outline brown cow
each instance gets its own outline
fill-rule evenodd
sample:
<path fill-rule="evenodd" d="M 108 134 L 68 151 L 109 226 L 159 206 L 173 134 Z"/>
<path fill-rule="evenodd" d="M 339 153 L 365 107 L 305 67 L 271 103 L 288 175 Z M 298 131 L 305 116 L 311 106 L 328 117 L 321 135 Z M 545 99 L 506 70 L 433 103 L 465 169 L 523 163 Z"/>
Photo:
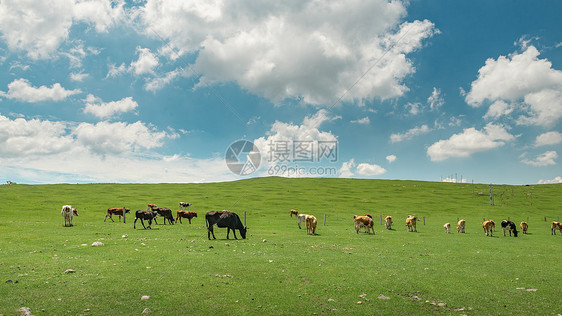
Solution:
<path fill-rule="evenodd" d="M 562 223 L 560 222 L 553 221 L 551 224 L 551 234 L 556 235 L 556 230 L 558 230 L 561 236 L 562 234 Z"/>
<path fill-rule="evenodd" d="M 354 216 L 353 218 L 354 224 L 356 231 L 357 235 L 362 226 L 366 228 L 366 232 L 370 234 L 370 230 L 372 230 L 374 235 L 375 234 L 374 229 L 374 222 L 372 218 L 368 216 Z"/>
<path fill-rule="evenodd" d="M 458 221 L 457 232 L 460 233 L 465 233 L 465 225 L 466 223 L 464 219 L 462 219 Z"/>
<path fill-rule="evenodd" d="M 106 220 L 108 216 L 114 223 L 114 221 L 112 218 L 113 215 L 118 215 L 119 217 L 119 221 L 121 221 L 121 217 L 123 216 L 123 208 L 108 208 L 107 211 L 107 213 L 104 219 L 104 223 Z M 130 213 L 130 209 L 126 208 L 125 209 L 125 214 L 126 214 Z"/>
<path fill-rule="evenodd" d="M 290 212 L 290 217 L 292 217 L 294 215 L 298 217 L 299 213 L 297 210 L 292 209 Z"/>
<path fill-rule="evenodd" d="M 391 216 L 386 216 L 385 219 L 385 225 L 387 230 L 392 230 L 391 226 L 392 226 L 393 223 L 392 218 Z"/>
<path fill-rule="evenodd" d="M 406 226 L 408 231 L 412 231 L 417 232 L 416 224 L 418 219 L 416 216 L 409 216 L 406 220 Z"/>
<path fill-rule="evenodd" d="M 523 234 L 527 234 L 528 226 L 527 222 L 523 221 L 520 223 L 520 227 L 523 233 Z"/>
<path fill-rule="evenodd" d="M 495 222 L 492 220 L 491 219 L 484 221 L 482 224 L 484 231 L 486 236 L 492 236 L 492 229 L 495 229 Z"/>
<path fill-rule="evenodd" d="M 445 230 L 446 233 L 450 233 L 451 224 L 448 222 L 443 225 L 443 226 Z"/>
<path fill-rule="evenodd" d="M 195 217 L 197 217 L 197 213 L 192 211 L 190 211 L 178 210 L 177 213 L 176 222 L 179 220 L 180 223 L 182 223 L 182 218 L 186 218 L 189 220 L 189 224 L 191 224 L 191 219 Z"/>
<path fill-rule="evenodd" d="M 312 215 L 308 215 L 307 217 L 306 215 L 305 221 L 307 230 L 307 234 L 310 234 L 315 235 L 316 233 L 317 221 L 316 217 Z"/>

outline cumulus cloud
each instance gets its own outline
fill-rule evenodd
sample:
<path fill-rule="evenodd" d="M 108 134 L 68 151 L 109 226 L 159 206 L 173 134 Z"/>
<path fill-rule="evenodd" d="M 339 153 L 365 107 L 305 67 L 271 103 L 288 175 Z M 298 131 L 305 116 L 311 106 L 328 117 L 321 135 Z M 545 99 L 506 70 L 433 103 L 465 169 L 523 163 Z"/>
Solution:
<path fill-rule="evenodd" d="M 413 137 L 427 133 L 432 130 L 425 124 L 419 127 L 415 127 L 403 133 L 397 133 L 391 134 L 390 138 L 390 142 L 393 143 L 401 142 L 402 141 L 412 139 Z"/>
<path fill-rule="evenodd" d="M 72 81 L 81 82 L 90 75 L 80 72 L 78 73 L 72 73 L 71 72 L 70 77 Z"/>
<path fill-rule="evenodd" d="M 84 113 L 89 113 L 99 118 L 104 119 L 108 118 L 112 116 L 117 113 L 122 113 L 134 110 L 138 107 L 138 103 L 131 98 L 133 97 L 127 97 L 117 101 L 104 102 L 99 98 L 89 93 L 85 100 L 85 107 L 83 110 Z"/>
<path fill-rule="evenodd" d="M 562 134 L 556 131 L 550 131 L 552 132 L 547 132 L 540 135 L 536 137 L 535 145 L 536 147 L 550 145 L 554 145 L 558 144 L 562 142 Z"/>
<path fill-rule="evenodd" d="M 258 148 L 262 154 L 262 159 L 267 159 L 269 163 L 274 163 L 278 161 L 279 154 L 283 154 L 284 159 L 279 160 L 291 160 L 291 158 L 296 152 L 293 147 L 297 144 L 311 145 L 307 148 L 312 150 L 310 152 L 306 151 L 311 160 L 316 161 L 320 158 L 326 157 L 329 153 L 321 151 L 319 147 L 319 142 L 329 143 L 334 145 L 333 149 L 337 151 L 337 137 L 330 132 L 321 131 L 319 128 L 324 122 L 336 120 L 340 118 L 339 116 L 331 117 L 328 111 L 322 109 L 313 115 L 305 117 L 301 125 L 276 121 L 272 126 L 267 137 L 260 137 L 253 142 Z"/>
<path fill-rule="evenodd" d="M 464 129 L 462 133 L 452 135 L 448 140 L 441 140 L 431 145 L 427 150 L 428 155 L 432 161 L 440 161 L 456 157 L 467 157 L 475 153 L 486 151 L 502 146 L 516 137 L 509 133 L 504 126 L 488 123 L 482 131 L 471 128 Z"/>
<path fill-rule="evenodd" d="M 357 165 L 357 173 L 361 175 L 368 176 L 375 176 L 384 174 L 387 170 L 379 165 L 373 164 L 363 163 L 361 163 Z"/>
<path fill-rule="evenodd" d="M 530 160 L 526 159 L 521 160 L 522 163 L 534 166 L 543 166 L 556 165 L 555 159 L 558 158 L 557 152 L 555 151 L 547 151 L 542 154 L 538 155 L 534 160 Z"/>
<path fill-rule="evenodd" d="M 387 160 L 389 164 L 394 162 L 395 160 L 396 162 L 397 157 L 394 155 L 388 155 L 387 157 L 386 155 L 386 160 Z"/>
<path fill-rule="evenodd" d="M 493 104 L 484 118 L 497 118 L 502 115 L 507 115 L 514 112 L 513 108 L 517 107 L 517 113 L 523 112 L 517 119 L 517 124 L 528 125 L 552 126 L 558 122 L 562 116 L 562 71 L 552 68 L 552 63 L 546 59 L 539 59 L 539 52 L 534 46 L 525 44 L 521 47 L 525 50 L 520 53 L 514 53 L 508 56 L 501 56 L 497 59 L 489 58 L 479 70 L 477 79 L 472 82 L 470 91 L 466 93 L 465 100 L 471 106 L 478 107 L 489 101 Z"/>
<path fill-rule="evenodd" d="M 444 104 L 444 100 L 441 94 L 441 90 L 435 87 L 434 87 L 431 95 L 428 97 L 427 102 L 429 104 L 430 108 L 431 111 L 438 110 Z"/>
<path fill-rule="evenodd" d="M 339 177 L 342 178 L 346 178 L 353 177 L 354 174 L 351 169 L 355 167 L 356 165 L 353 158 L 351 160 L 342 163 L 342 166 L 339 170 Z"/>
<path fill-rule="evenodd" d="M 104 32 L 123 17 L 123 2 L 117 2 L 106 0 L 76 1 L 72 0 L 32 1 L 3 0 L 0 6 L 0 35 L 10 50 L 21 50 L 26 51 L 28 56 L 34 59 L 45 59 L 53 56 L 61 43 L 68 38 L 70 29 L 75 22 L 83 22 L 94 26 L 97 32 Z"/>
<path fill-rule="evenodd" d="M 421 49 L 423 41 L 438 32 L 432 22 L 426 20 L 422 21 L 402 22 L 407 12 L 401 1 L 347 1 L 334 3 L 313 1 L 285 2 L 279 3 L 243 1 L 237 2 L 208 1 L 204 4 L 192 2 L 174 2 L 158 0 L 148 2 L 140 11 L 140 15 L 147 28 L 147 34 L 157 33 L 179 52 L 198 52 L 193 68 L 200 75 L 198 87 L 225 82 L 236 82 L 240 87 L 277 103 L 286 98 L 296 98 L 305 103 L 319 105 L 331 105 L 341 97 L 344 102 L 401 97 L 408 89 L 402 80 L 416 71 L 413 62 L 406 56 L 414 51 Z"/>
<path fill-rule="evenodd" d="M 132 62 L 130 66 L 131 71 L 135 73 L 136 75 L 149 74 L 154 72 L 154 68 L 158 66 L 159 62 L 158 58 L 151 52 L 149 48 L 145 48 L 137 47 L 137 53 L 139 56 L 137 60 Z"/>
<path fill-rule="evenodd" d="M 542 179 L 538 181 L 538 184 L 555 184 L 562 183 L 562 178 L 561 176 L 557 176 L 553 179 L 548 180 L 544 180 Z"/>
<path fill-rule="evenodd" d="M 34 103 L 34 102 L 51 101 L 61 101 L 69 96 L 81 93 L 81 90 L 77 89 L 73 90 L 67 90 L 58 83 L 53 84 L 51 87 L 44 86 L 36 87 L 32 86 L 30 82 L 26 79 L 17 79 L 8 84 L 8 92 L 4 92 L 0 91 L 0 97 L 5 97 L 9 99 L 14 99 L 18 101 Z"/>

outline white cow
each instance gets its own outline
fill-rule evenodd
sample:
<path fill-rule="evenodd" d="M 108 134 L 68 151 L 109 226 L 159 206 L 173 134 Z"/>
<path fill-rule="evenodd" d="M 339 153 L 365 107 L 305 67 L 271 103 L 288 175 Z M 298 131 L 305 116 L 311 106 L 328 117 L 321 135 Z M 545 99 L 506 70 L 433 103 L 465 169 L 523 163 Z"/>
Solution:
<path fill-rule="evenodd" d="M 298 223 L 299 229 L 303 229 L 301 227 L 301 223 L 304 222 L 305 222 L 307 216 L 310 216 L 306 214 L 298 214 Z"/>
<path fill-rule="evenodd" d="M 72 207 L 69 205 L 64 205 L 63 207 L 62 205 L 61 216 L 64 218 L 65 222 L 64 226 L 66 227 L 69 226 L 73 226 L 72 222 L 73 214 L 74 213 Z"/>
<path fill-rule="evenodd" d="M 445 223 L 443 226 L 445 230 L 446 233 L 450 233 L 451 224 L 449 223 Z"/>

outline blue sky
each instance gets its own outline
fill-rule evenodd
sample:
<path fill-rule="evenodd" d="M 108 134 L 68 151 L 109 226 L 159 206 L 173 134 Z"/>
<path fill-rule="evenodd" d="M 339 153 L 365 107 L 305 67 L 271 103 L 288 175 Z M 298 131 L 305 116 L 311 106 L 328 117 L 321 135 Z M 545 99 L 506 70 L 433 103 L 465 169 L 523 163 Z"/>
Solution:
<path fill-rule="evenodd" d="M 225 181 L 258 176 L 316 176 L 439 181 L 464 181 L 482 183 L 532 184 L 562 182 L 559 154 L 562 150 L 562 29 L 559 16 L 562 4 L 555 1 L 276 1 L 156 1 L 58 0 L 50 2 L 2 0 L 0 6 L 0 178 L 20 183 L 151 182 L 196 182 Z M 230 171 L 224 157 L 230 144 L 238 140 L 251 140 L 261 154 L 260 168 L 250 174 L 237 175 Z M 333 154 L 323 151 L 327 143 Z"/>

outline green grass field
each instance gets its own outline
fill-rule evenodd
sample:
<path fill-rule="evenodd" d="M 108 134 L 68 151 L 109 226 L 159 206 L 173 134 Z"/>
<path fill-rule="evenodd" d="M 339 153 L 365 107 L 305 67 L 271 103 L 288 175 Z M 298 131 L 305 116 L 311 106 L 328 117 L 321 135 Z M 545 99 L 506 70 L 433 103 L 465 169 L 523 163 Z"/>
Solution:
<path fill-rule="evenodd" d="M 550 236 L 550 222 L 559 218 L 562 207 L 562 185 L 511 186 L 494 185 L 495 206 L 490 206 L 488 185 L 463 184 L 378 180 L 258 178 L 226 183 L 192 184 L 158 184 L 0 185 L 0 314 L 14 315 L 19 307 L 29 307 L 34 315 L 138 315 L 147 307 L 152 315 L 224 314 L 293 314 L 298 315 L 329 314 L 423 315 L 428 314 L 461 315 L 529 314 L 534 315 L 562 315 L 560 276 L 562 236 Z M 126 223 L 103 221 L 107 207 L 127 207 L 132 210 L 145 209 L 150 202 L 176 210 L 179 201 L 191 202 L 199 215 L 191 224 L 153 225 L 153 230 L 133 229 L 134 214 L 129 214 Z M 248 239 L 226 241 L 226 229 L 215 229 L 216 240 L 207 240 L 204 215 L 207 211 L 224 209 L 247 215 Z M 498 222 L 509 217 L 516 223 L 529 219 L 529 234 L 516 238 L 503 236 Z M 316 236 L 309 236 L 288 213 L 292 209 L 315 215 L 319 222 Z M 354 232 L 352 216 L 374 214 L 376 235 Z M 75 227 L 64 227 L 60 211 L 63 204 L 70 204 L 78 209 L 80 216 L 74 218 Z M 494 237 L 485 237 L 481 226 L 482 218 L 493 218 L 498 225 Z M 416 233 L 407 233 L 404 224 L 408 213 L 423 218 Z M 395 229 L 388 231 L 379 222 L 379 215 L 393 215 Z M 457 217 L 467 220 L 466 234 L 458 234 L 455 229 Z M 442 224 L 451 222 L 452 234 L 445 234 Z M 102 241 L 104 246 L 92 247 L 94 241 Z M 76 273 L 64 273 L 71 268 Z"/>

